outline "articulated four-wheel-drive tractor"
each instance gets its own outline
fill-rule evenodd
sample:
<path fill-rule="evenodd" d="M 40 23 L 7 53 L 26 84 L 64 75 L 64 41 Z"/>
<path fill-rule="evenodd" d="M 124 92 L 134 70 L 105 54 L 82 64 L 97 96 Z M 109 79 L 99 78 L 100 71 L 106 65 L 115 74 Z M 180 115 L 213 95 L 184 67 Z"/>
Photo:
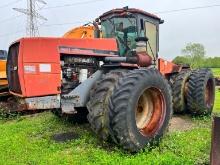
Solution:
<path fill-rule="evenodd" d="M 179 113 L 190 112 L 195 115 L 206 115 L 212 112 L 214 101 L 215 82 L 211 71 L 207 69 L 202 69 L 192 70 L 186 66 L 180 66 L 162 59 L 158 57 L 159 45 L 159 26 L 164 21 L 152 14 L 136 9 L 126 7 L 121 9 L 115 9 L 105 13 L 98 18 L 94 23 L 95 38 L 74 39 L 58 38 L 23 38 L 15 42 L 10 46 L 7 65 L 7 73 L 10 92 L 16 96 L 22 108 L 30 110 L 43 109 L 52 109 L 55 114 L 59 116 L 72 116 L 72 119 L 80 118 L 85 108 L 88 110 L 88 120 L 93 130 L 101 139 L 106 140 L 110 138 L 119 145 L 125 149 L 133 152 L 137 151 L 154 142 L 159 140 L 167 129 L 170 120 L 174 110 Z M 101 32 L 102 38 L 99 37 Z"/>

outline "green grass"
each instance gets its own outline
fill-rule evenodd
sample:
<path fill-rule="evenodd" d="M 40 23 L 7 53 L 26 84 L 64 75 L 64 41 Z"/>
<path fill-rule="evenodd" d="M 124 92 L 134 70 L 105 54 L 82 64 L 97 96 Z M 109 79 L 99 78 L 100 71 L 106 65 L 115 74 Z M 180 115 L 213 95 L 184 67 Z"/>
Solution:
<path fill-rule="evenodd" d="M 211 134 L 211 118 L 208 117 L 192 119 L 196 126 L 196 127 L 189 131 L 183 131 L 168 133 L 157 147 L 145 150 L 137 154 L 129 154 L 124 152 L 115 146 L 107 143 L 102 143 L 92 132 L 89 127 L 89 124 L 79 125 L 67 123 L 53 116 L 50 112 L 43 113 L 31 116 L 21 117 L 17 119 L 6 121 L 0 119 L 0 164 L 9 165 L 37 165 L 46 164 L 50 165 L 69 164 L 80 164 L 84 165 L 89 164 L 140 164 L 146 165 L 150 164 L 155 165 L 177 165 L 182 164 L 186 165 L 195 164 L 208 164 L 209 162 Z M 69 131 L 79 134 L 80 138 L 64 143 L 57 143 L 50 137 L 57 133 L 68 132 Z M 216 98 L 214 110 L 215 113 L 220 113 L 220 92 L 216 89 Z M 215 74 L 219 71 L 214 70 Z"/>
<path fill-rule="evenodd" d="M 214 74 L 216 77 L 220 77 L 220 68 L 212 68 L 212 70 Z"/>
<path fill-rule="evenodd" d="M 161 164 L 165 165 L 176 164 L 191 164 L 208 163 L 209 159 L 210 145 L 210 118 L 200 119 L 195 119 L 194 122 L 198 123 L 196 128 L 190 131 L 178 132 L 167 134 L 158 147 L 153 148 L 134 155 L 126 153 L 114 146 L 110 146 L 109 144 L 102 144 L 90 130 L 88 124 L 82 125 L 74 125 L 61 121 L 49 113 L 43 113 L 32 117 L 23 117 L 19 120 L 7 121 L 1 121 L 0 128 L 0 164 L 7 164 L 11 165 L 16 164 L 47 164 L 51 165 L 62 164 L 139 164 Z M 66 143 L 56 143 L 50 137 L 56 133 L 65 132 L 68 131 L 72 131 L 77 133 L 80 135 L 80 139 L 73 140 Z"/>

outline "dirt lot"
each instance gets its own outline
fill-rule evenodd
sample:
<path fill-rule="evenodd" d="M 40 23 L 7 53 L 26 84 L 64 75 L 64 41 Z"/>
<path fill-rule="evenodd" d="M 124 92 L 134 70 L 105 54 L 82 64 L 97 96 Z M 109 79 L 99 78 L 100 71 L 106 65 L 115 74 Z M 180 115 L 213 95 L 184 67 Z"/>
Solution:
<path fill-rule="evenodd" d="M 194 128 L 195 124 L 192 120 L 193 119 L 189 116 L 186 115 L 182 116 L 184 115 L 181 115 L 177 116 L 173 116 L 172 121 L 171 119 L 169 130 L 170 132 L 181 131 L 186 131 Z"/>

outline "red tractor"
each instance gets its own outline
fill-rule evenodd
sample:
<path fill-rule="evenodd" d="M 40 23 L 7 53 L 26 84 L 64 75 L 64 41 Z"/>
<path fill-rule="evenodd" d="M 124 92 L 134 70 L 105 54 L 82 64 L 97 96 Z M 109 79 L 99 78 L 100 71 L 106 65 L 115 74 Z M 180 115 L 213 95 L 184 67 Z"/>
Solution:
<path fill-rule="evenodd" d="M 196 115 L 206 115 L 211 113 L 214 105 L 215 83 L 212 72 L 207 69 L 192 70 L 188 67 L 180 66 L 162 59 L 158 58 L 159 44 L 159 27 L 164 21 L 154 15 L 141 10 L 126 7 L 119 9 L 115 9 L 105 13 L 98 18 L 94 23 L 96 38 L 92 39 L 37 38 L 23 38 L 15 42 L 10 46 L 7 65 L 7 73 L 10 92 L 15 95 L 24 109 L 32 110 L 41 109 L 52 109 L 59 116 L 70 116 L 74 119 L 81 118 L 85 107 L 88 111 L 88 120 L 93 130 L 101 139 L 106 140 L 110 138 L 120 146 L 129 151 L 134 152 L 138 151 L 158 140 L 162 137 L 167 129 L 174 110 L 179 113 L 190 112 Z M 102 38 L 99 37 L 102 32 Z"/>

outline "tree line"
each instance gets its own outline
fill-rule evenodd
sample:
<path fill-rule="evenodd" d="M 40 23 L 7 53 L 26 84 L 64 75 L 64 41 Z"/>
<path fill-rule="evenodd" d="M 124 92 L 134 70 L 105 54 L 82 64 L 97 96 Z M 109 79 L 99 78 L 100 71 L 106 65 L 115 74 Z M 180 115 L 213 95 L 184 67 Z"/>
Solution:
<path fill-rule="evenodd" d="M 206 54 L 205 48 L 202 44 L 198 43 L 188 43 L 185 48 L 181 50 L 182 55 L 181 56 L 177 56 L 173 61 L 174 63 L 179 64 L 187 64 L 191 66 L 193 68 L 204 68 L 202 67 L 209 68 L 220 68 L 220 57 L 207 57 Z"/>

